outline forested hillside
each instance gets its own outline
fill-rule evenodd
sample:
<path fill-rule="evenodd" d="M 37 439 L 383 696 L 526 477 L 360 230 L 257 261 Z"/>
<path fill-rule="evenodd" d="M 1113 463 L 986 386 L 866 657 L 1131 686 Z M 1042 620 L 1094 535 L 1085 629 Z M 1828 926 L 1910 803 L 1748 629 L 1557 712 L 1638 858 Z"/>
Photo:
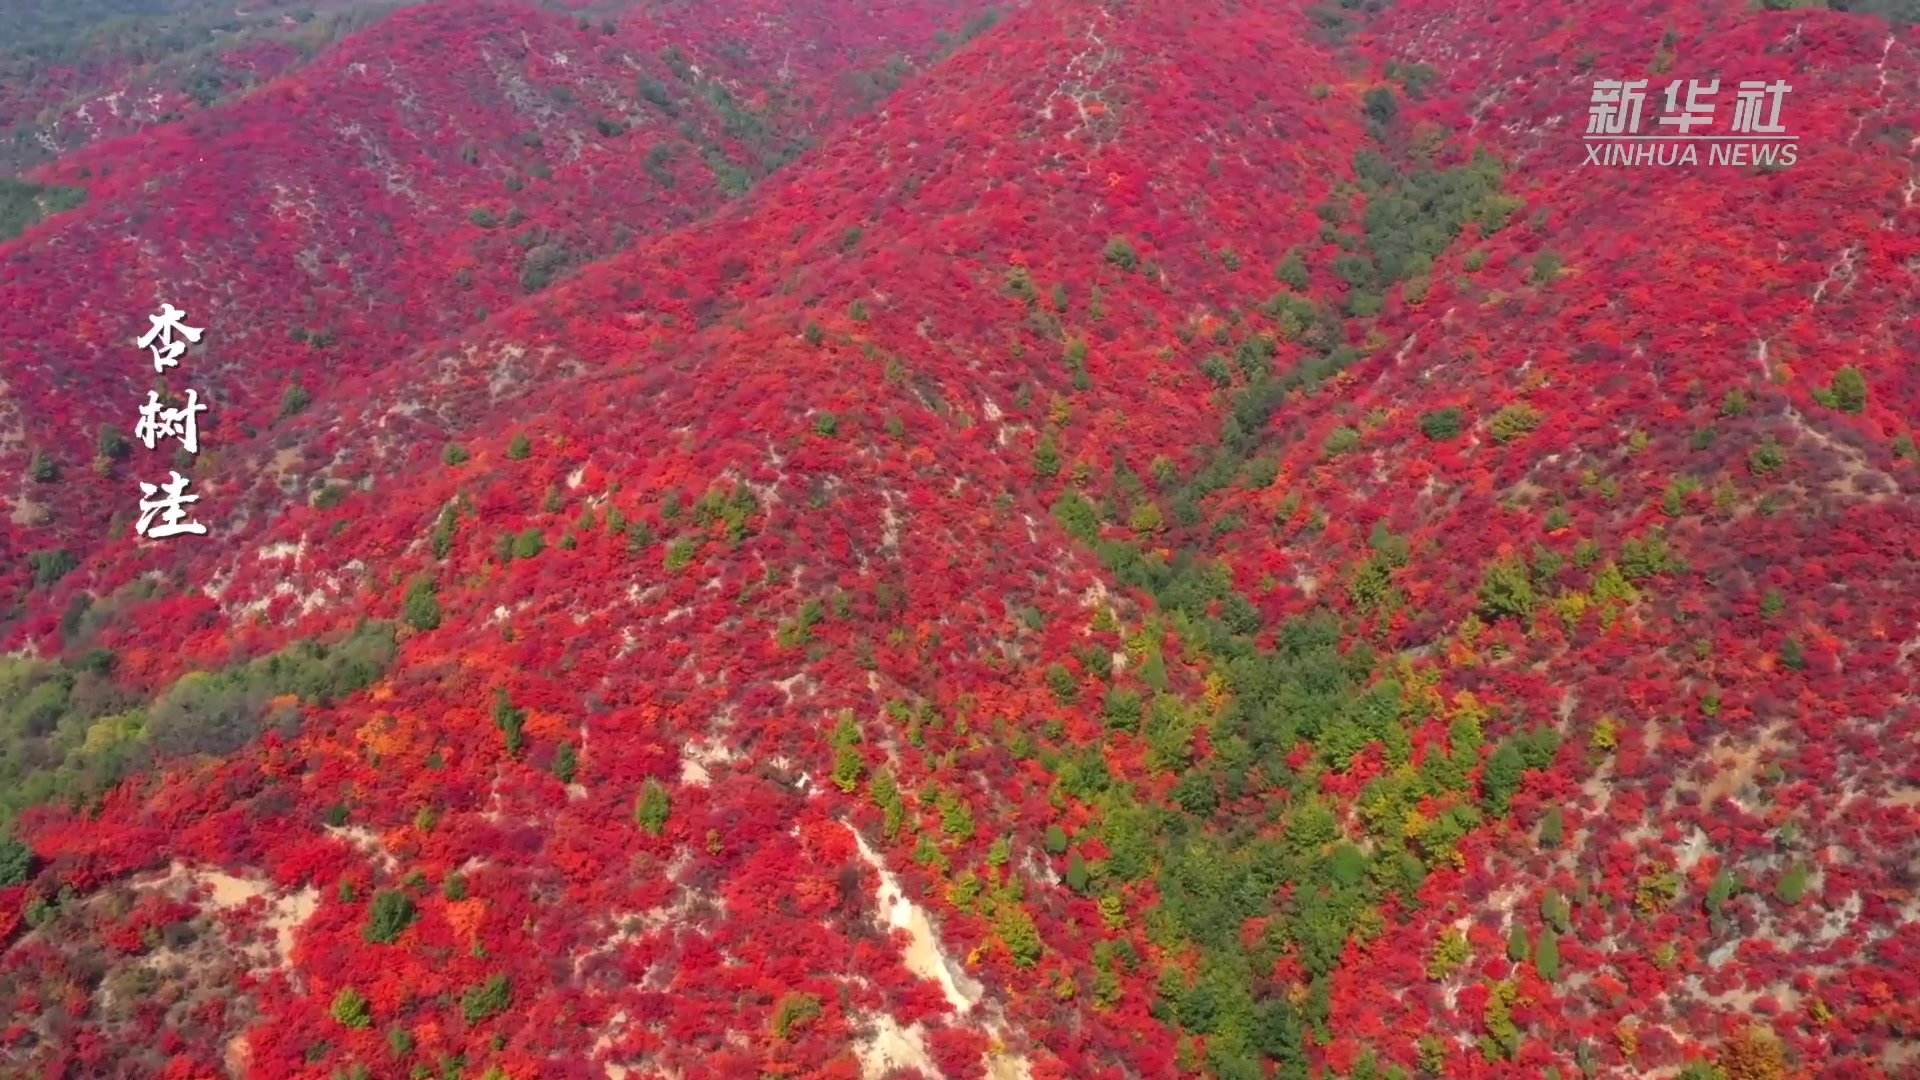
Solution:
<path fill-rule="evenodd" d="M 1641 0 L 1597 11 L 1431 0 L 1348 6 L 1038 0 L 1021 6 L 662 4 L 591 18 L 452 0 L 402 10 L 238 101 L 63 157 L 34 175 L 47 216 L 0 249 L 0 311 L 23 348 L 0 399 L 12 596 L 0 720 L 0 1066 L 44 1076 L 937 1078 L 1900 1077 L 1920 1063 L 1915 652 L 1920 650 L 1920 381 L 1913 375 L 1920 44 L 1882 14 Z M 1593 79 L 1788 80 L 1793 167 L 1581 168 Z M 211 329 L 181 368 L 222 410 L 190 470 L 211 535 L 181 544 L 129 535 L 134 475 L 165 459 L 109 441 L 149 379 L 126 341 L 163 298 Z"/>

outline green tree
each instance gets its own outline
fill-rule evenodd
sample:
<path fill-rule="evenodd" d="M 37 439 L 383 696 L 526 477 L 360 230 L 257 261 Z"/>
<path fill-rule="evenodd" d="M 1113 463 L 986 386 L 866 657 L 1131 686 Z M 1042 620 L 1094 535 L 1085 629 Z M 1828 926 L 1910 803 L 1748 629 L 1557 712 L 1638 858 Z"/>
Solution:
<path fill-rule="evenodd" d="M 1552 927 L 1543 929 L 1535 949 L 1534 964 L 1539 976 L 1548 981 L 1557 981 L 1559 976 L 1560 960 L 1558 945 L 1558 935 Z"/>
<path fill-rule="evenodd" d="M 1142 700 L 1138 693 L 1117 686 L 1107 693 L 1104 703 L 1104 714 L 1106 725 L 1111 730 L 1137 731 L 1142 715 Z"/>
<path fill-rule="evenodd" d="M 362 1029 L 371 1026 L 372 1020 L 368 1000 L 351 986 L 341 989 L 334 999 L 331 1008 L 331 1016 L 341 1025 L 350 1029 Z"/>
<path fill-rule="evenodd" d="M 1538 427 L 1545 417 L 1537 408 L 1520 401 L 1498 411 L 1491 419 L 1489 426 L 1491 436 L 1497 443 L 1504 444 L 1515 440 Z"/>
<path fill-rule="evenodd" d="M 1543 284 L 1557 277 L 1563 264 L 1563 259 L 1556 253 L 1549 251 L 1542 251 L 1536 257 L 1531 268 L 1531 276 L 1533 284 Z"/>
<path fill-rule="evenodd" d="M 390 944 L 416 920 L 417 912 L 414 902 L 403 892 L 396 890 L 382 890 L 376 894 L 370 908 L 369 922 L 362 934 L 369 943 Z"/>
<path fill-rule="evenodd" d="M 1043 946 L 1036 924 L 1022 903 L 1012 900 L 996 904 L 995 921 L 996 935 L 1007 949 L 1016 967 L 1032 968 L 1043 954 Z"/>
<path fill-rule="evenodd" d="M 672 809 L 672 799 L 667 789 L 659 780 L 650 778 L 644 783 L 636 804 L 635 819 L 640 828 L 649 835 L 658 837 L 663 834 Z"/>
<path fill-rule="evenodd" d="M 1363 111 L 1368 120 L 1377 125 L 1384 125 L 1391 122 L 1398 114 L 1399 107 L 1396 95 L 1390 87 L 1379 86 L 1368 89 L 1363 95 Z"/>
<path fill-rule="evenodd" d="M 97 432 L 97 453 L 104 458 L 115 460 L 125 457 L 131 448 L 128 441 L 119 429 L 111 425 L 102 425 Z"/>
<path fill-rule="evenodd" d="M 1290 248 L 1275 270 L 1276 278 L 1297 292 L 1305 292 L 1310 286 L 1310 276 L 1302 255 L 1298 248 Z"/>
<path fill-rule="evenodd" d="M 1786 462 L 1786 452 L 1773 437 L 1769 436 L 1749 454 L 1748 462 L 1750 471 L 1757 476 L 1766 476 L 1778 471 Z"/>
<path fill-rule="evenodd" d="M 35 451 L 30 459 L 28 477 L 32 482 L 40 484 L 52 484 L 59 478 L 59 469 L 54 459 L 42 451 Z"/>
<path fill-rule="evenodd" d="M 1450 927 L 1441 934 L 1429 959 L 1426 970 L 1428 978 L 1437 981 L 1445 980 L 1462 967 L 1471 957 L 1470 943 L 1462 931 Z"/>
<path fill-rule="evenodd" d="M 822 1003 L 816 995 L 797 992 L 787 992 L 775 1004 L 772 1026 L 775 1037 L 783 1041 L 790 1039 L 795 1031 L 803 1028 L 822 1014 Z"/>
<path fill-rule="evenodd" d="M 1044 844 L 1047 852 L 1052 855 L 1060 855 L 1067 851 L 1069 844 L 1069 839 L 1066 832 L 1058 823 L 1049 825 L 1046 831 Z"/>
<path fill-rule="evenodd" d="M 1071 704 L 1078 698 L 1079 684 L 1071 670 L 1061 663 L 1056 662 L 1049 665 L 1046 674 L 1046 681 L 1057 700 L 1064 704 Z"/>
<path fill-rule="evenodd" d="M 1061 464 L 1059 453 L 1051 432 L 1042 437 L 1034 454 L 1034 468 L 1040 476 L 1050 478 L 1058 474 Z"/>
<path fill-rule="evenodd" d="M 1797 905 L 1805 895 L 1809 882 L 1809 869 L 1804 863 L 1796 863 L 1783 874 L 1776 887 L 1776 896 L 1783 903 L 1789 905 Z"/>
<path fill-rule="evenodd" d="M 1519 788 L 1526 765 L 1521 751 L 1511 739 L 1502 743 L 1486 763 L 1482 775 L 1482 784 L 1486 807 L 1490 814 L 1497 816 L 1505 815 L 1510 807 L 1512 797 Z"/>
<path fill-rule="evenodd" d="M 1835 373 L 1828 391 L 1832 405 L 1844 412 L 1857 415 L 1864 411 L 1868 396 L 1868 389 L 1862 373 L 1856 367 L 1846 366 Z"/>
<path fill-rule="evenodd" d="M 575 778 L 578 763 L 577 752 L 571 742 L 562 742 L 556 750 L 552 768 L 555 776 L 563 783 L 570 784 Z"/>
<path fill-rule="evenodd" d="M 1423 414 L 1420 420 L 1420 427 L 1423 433 L 1429 440 L 1437 442 L 1447 441 L 1457 437 L 1463 429 L 1464 414 L 1458 407 L 1448 407 Z"/>
<path fill-rule="evenodd" d="M 511 983 L 505 974 L 495 974 L 478 986 L 471 987 L 462 995 L 461 1006 L 462 1014 L 468 1024 L 476 1024 L 489 1017 L 505 1011 L 512 1001 Z"/>
<path fill-rule="evenodd" d="M 510 460 L 523 460 L 529 457 L 531 452 L 531 445 L 529 437 L 524 433 L 516 433 L 509 445 L 507 456 Z"/>
<path fill-rule="evenodd" d="M 405 617 L 413 628 L 420 631 L 428 631 L 438 628 L 441 623 L 442 614 L 437 595 L 437 583 L 430 578 L 420 576 L 410 585 L 405 600 Z"/>
<path fill-rule="evenodd" d="M 24 884 L 31 876 L 35 858 L 33 850 L 9 834 L 0 843 L 0 889 Z"/>
<path fill-rule="evenodd" d="M 1064 879 L 1065 884 L 1074 892 L 1084 895 L 1090 883 L 1090 872 L 1084 859 L 1079 851 L 1075 850 L 1069 856 L 1067 869 Z"/>
<path fill-rule="evenodd" d="M 1506 947 L 1508 960 L 1518 963 L 1527 959 L 1532 949 L 1524 924 L 1517 917 L 1513 919 Z"/>
<path fill-rule="evenodd" d="M 851 793 L 856 790 L 865 772 L 865 764 L 859 748 L 862 739 L 858 724 L 850 710 L 842 713 L 829 741 L 836 751 L 831 781 L 844 793 Z"/>
<path fill-rule="evenodd" d="M 1543 924 L 1561 934 L 1569 932 L 1571 928 L 1571 907 L 1569 902 L 1555 890 L 1549 888 L 1543 895 L 1541 909 Z"/>
<path fill-rule="evenodd" d="M 1494 619 L 1509 617 L 1523 620 L 1532 614 L 1537 602 L 1528 566 L 1515 556 L 1488 565 L 1478 594 L 1481 610 Z"/>
<path fill-rule="evenodd" d="M 510 756 L 516 756 L 524 746 L 524 733 L 525 711 L 513 705 L 506 690 L 504 687 L 496 689 L 493 716 L 496 727 L 503 733 L 506 749 Z"/>
<path fill-rule="evenodd" d="M 32 581 L 35 587 L 44 587 L 54 584 L 77 567 L 78 561 L 71 552 L 64 548 L 30 552 L 28 558 Z"/>
<path fill-rule="evenodd" d="M 1557 806 L 1550 809 L 1542 820 L 1540 838 L 1543 847 L 1558 848 L 1564 841 L 1564 818 L 1561 808 Z"/>
<path fill-rule="evenodd" d="M 311 404 L 311 394 L 297 382 L 289 385 L 283 395 L 279 416 L 283 419 L 294 416 L 304 411 Z"/>

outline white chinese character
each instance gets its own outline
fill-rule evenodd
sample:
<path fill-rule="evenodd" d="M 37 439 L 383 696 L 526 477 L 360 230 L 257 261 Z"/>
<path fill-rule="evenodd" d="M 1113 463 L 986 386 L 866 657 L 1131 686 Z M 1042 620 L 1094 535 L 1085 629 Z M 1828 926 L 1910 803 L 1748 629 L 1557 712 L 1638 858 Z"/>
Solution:
<path fill-rule="evenodd" d="M 148 316 L 152 328 L 136 342 L 137 347 L 148 348 L 154 359 L 156 372 L 177 365 L 178 359 L 186 350 L 186 342 L 174 341 L 173 334 L 176 330 L 184 336 L 187 342 L 198 342 L 203 332 L 202 328 L 195 328 L 184 325 L 185 313 L 164 302 L 162 314 Z M 163 349 L 152 344 L 157 337 Z"/>
<path fill-rule="evenodd" d="M 1647 80 L 1624 81 L 1616 80 L 1595 80 L 1593 87 L 1587 133 L 1609 135 L 1631 134 L 1638 131 Z"/>
<path fill-rule="evenodd" d="M 1700 100 L 1702 96 L 1710 97 L 1718 92 L 1718 79 L 1703 84 L 1697 80 L 1687 80 L 1687 94 L 1683 110 L 1678 94 L 1682 81 L 1675 79 L 1669 85 L 1666 91 L 1665 110 L 1666 114 L 1659 118 L 1659 124 L 1677 127 L 1682 135 L 1691 134 L 1692 128 L 1701 125 L 1711 125 L 1714 102 Z"/>
<path fill-rule="evenodd" d="M 1785 95 L 1791 91 L 1790 85 L 1782 80 L 1769 85 L 1759 80 L 1745 80 L 1738 84 L 1732 129 L 1737 132 L 1760 133 L 1783 133 L 1786 129 L 1779 121 L 1779 114 Z M 1771 107 L 1764 124 L 1760 120 L 1762 97 L 1771 96 Z"/>
<path fill-rule="evenodd" d="M 188 389 L 186 406 L 176 409 L 169 409 L 161 403 L 157 392 L 150 390 L 148 402 L 141 408 L 141 419 L 136 427 L 135 435 L 150 450 L 154 449 L 156 438 L 179 437 L 188 453 L 197 454 L 197 430 L 196 413 L 208 410 L 207 406 L 197 402 L 197 391 Z"/>
<path fill-rule="evenodd" d="M 141 515 L 135 528 L 139 535 L 153 539 L 165 538 L 182 534 L 205 535 L 207 527 L 196 522 L 182 522 L 186 515 L 183 504 L 199 500 L 199 496 L 182 494 L 191 480 L 170 469 L 173 482 L 157 487 L 142 481 L 139 485 L 145 498 L 140 503 Z M 149 530 L 149 526 L 156 512 L 162 517 L 162 524 Z M 151 499 L 157 492 L 164 492 L 164 498 Z"/>

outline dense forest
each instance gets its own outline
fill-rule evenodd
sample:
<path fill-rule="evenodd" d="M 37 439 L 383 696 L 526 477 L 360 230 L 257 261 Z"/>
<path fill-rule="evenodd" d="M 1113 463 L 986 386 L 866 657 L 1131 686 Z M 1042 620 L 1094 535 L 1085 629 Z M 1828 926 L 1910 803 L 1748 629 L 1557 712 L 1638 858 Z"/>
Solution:
<path fill-rule="evenodd" d="M 1307 5 L 722 1 L 557 10 L 496 0 L 440 0 L 392 11 L 328 10 L 332 38 L 168 118 L 50 148 L 0 193 L 0 319 L 17 347 L 0 400 L 6 655 L 0 665 L 0 1070 L 35 1076 L 1016 1078 L 1895 1077 L 1920 1060 L 1915 653 L 1920 651 L 1920 381 L 1915 380 L 1920 55 L 1900 12 L 1636 0 L 1606 12 L 1432 0 Z M 1579 143 L 1596 77 L 1790 80 L 1794 167 L 1582 170 Z M 131 491 L 171 465 L 191 475 L 211 536 L 180 544 L 136 535 Z M 139 397 L 176 401 L 190 386 L 213 404 L 195 456 L 128 440 Z M 130 343 L 162 301 L 208 332 L 160 378 Z M 106 57 L 139 52 L 79 7 L 53 38 Z M 86 85 L 107 96 L 185 52 L 160 44 Z"/>

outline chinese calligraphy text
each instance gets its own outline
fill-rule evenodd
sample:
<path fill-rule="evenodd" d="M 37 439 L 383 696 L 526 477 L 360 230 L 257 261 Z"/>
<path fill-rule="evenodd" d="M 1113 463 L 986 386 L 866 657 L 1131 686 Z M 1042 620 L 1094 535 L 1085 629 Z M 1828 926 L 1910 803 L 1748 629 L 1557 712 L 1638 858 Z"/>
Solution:
<path fill-rule="evenodd" d="M 189 518 L 187 506 L 201 497 L 186 491 L 192 481 L 176 470 L 169 470 L 170 480 L 162 484 L 139 482 L 142 497 L 135 529 L 140 537 L 162 539 L 180 535 L 205 535 L 207 526 Z M 198 415 L 209 408 L 198 400 L 197 390 L 188 389 L 184 405 L 163 400 L 159 390 L 150 390 L 133 434 L 147 450 L 155 450 L 163 439 L 178 439 L 181 451 L 190 456 L 198 454 Z M 176 366 L 190 343 L 198 343 L 204 330 L 185 325 L 186 314 L 169 303 L 163 303 L 160 314 L 147 316 L 152 328 L 136 341 L 136 346 L 150 350 L 156 373 Z"/>

